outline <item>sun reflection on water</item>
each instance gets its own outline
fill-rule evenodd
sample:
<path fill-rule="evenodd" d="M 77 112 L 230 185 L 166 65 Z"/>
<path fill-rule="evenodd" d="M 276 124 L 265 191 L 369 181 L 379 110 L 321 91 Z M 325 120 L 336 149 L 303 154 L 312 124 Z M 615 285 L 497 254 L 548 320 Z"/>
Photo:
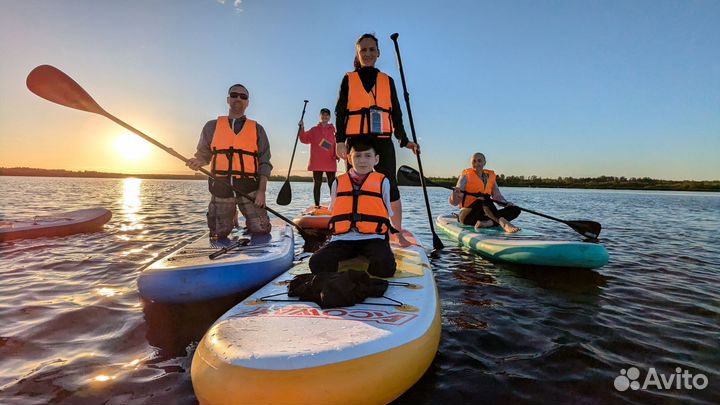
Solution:
<path fill-rule="evenodd" d="M 96 293 L 101 296 L 108 297 L 109 297 L 113 296 L 117 294 L 117 290 L 112 288 L 102 287 L 104 288 L 98 288 L 96 289 Z"/>
<path fill-rule="evenodd" d="M 131 361 L 131 362 L 124 365 L 123 364 L 123 368 L 135 367 L 140 363 L 140 359 L 135 359 Z"/>
<path fill-rule="evenodd" d="M 125 222 L 121 227 L 121 231 L 127 231 L 140 230 L 144 228 L 144 224 L 141 222 L 141 218 L 138 214 L 142 205 L 141 198 L 140 199 L 141 191 L 142 179 L 132 178 L 127 178 L 123 180 L 123 191 L 122 212 L 125 217 Z"/>

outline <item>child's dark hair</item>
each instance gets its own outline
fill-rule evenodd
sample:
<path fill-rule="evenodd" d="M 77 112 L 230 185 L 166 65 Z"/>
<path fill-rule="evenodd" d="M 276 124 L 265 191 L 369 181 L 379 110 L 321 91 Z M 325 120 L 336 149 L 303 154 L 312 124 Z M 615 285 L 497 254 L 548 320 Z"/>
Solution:
<path fill-rule="evenodd" d="M 367 151 L 372 149 L 377 155 L 374 143 L 372 139 L 365 139 L 366 137 L 354 139 L 348 139 L 348 143 L 347 148 L 350 152 L 354 150 L 358 152 L 362 152 Z"/>
<path fill-rule="evenodd" d="M 356 42 L 356 47 L 358 46 L 363 39 L 369 38 L 374 40 L 379 51 L 379 44 L 378 40 L 374 34 L 368 33 L 364 33 Z M 356 70 L 362 67 L 359 60 L 357 56 L 357 52 L 355 52 L 354 67 Z"/>

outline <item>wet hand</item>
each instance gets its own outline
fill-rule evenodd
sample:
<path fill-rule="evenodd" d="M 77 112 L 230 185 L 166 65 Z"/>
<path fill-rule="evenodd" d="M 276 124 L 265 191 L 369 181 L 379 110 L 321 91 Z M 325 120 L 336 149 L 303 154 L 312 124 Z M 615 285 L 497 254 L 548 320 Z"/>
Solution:
<path fill-rule="evenodd" d="M 405 237 L 402 233 L 399 233 L 398 238 L 398 242 L 401 247 L 407 247 L 413 245 L 413 243 L 406 238 Z"/>
<path fill-rule="evenodd" d="M 255 199 L 254 203 L 256 207 L 263 208 L 265 207 L 266 200 L 266 196 L 264 191 L 257 191 L 256 196 L 255 194 Z"/>
<path fill-rule="evenodd" d="M 191 158 L 187 160 L 186 165 L 188 167 L 196 171 L 200 169 L 204 164 L 199 160 L 196 158 Z"/>
<path fill-rule="evenodd" d="M 347 159 L 347 155 L 346 146 L 344 143 L 339 143 L 337 144 L 336 145 L 336 154 L 338 158 L 345 160 Z"/>
<path fill-rule="evenodd" d="M 414 154 L 419 155 L 420 153 L 420 145 L 413 142 L 408 142 L 408 143 L 405 147 L 412 150 Z"/>

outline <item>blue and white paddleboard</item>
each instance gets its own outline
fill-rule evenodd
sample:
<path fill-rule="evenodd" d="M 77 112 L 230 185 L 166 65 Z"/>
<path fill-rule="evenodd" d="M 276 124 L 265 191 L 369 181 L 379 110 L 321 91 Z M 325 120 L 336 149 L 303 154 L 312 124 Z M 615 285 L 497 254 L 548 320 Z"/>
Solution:
<path fill-rule="evenodd" d="M 597 243 L 550 240 L 544 234 L 524 229 L 516 233 L 506 233 L 500 227 L 482 228 L 477 230 L 473 227 L 459 223 L 456 216 L 450 215 L 442 215 L 437 218 L 436 223 L 441 230 L 464 245 L 472 249 L 488 259 L 517 264 L 580 268 L 599 268 L 608 263 L 609 256 L 605 247 Z"/>
<path fill-rule="evenodd" d="M 161 303 L 176 304 L 207 300 L 244 292 L 252 292 L 266 284 L 290 268 L 294 257 L 294 244 L 293 227 L 280 220 L 272 220 L 272 232 L 268 235 L 243 235 L 242 230 L 237 229 L 225 240 L 211 240 L 208 232 L 196 240 L 176 250 L 145 268 L 138 277 L 138 286 L 140 294 L 146 300 Z M 208 258 L 210 254 L 239 241 L 247 243 L 212 260 Z"/>

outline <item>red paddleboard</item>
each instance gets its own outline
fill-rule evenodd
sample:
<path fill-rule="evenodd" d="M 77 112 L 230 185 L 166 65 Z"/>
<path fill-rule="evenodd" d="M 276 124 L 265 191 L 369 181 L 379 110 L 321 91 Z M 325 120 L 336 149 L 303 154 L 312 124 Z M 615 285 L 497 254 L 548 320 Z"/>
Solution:
<path fill-rule="evenodd" d="M 106 223 L 111 219 L 112 214 L 109 210 L 102 208 L 92 208 L 49 215 L 36 216 L 30 219 L 4 220 L 0 220 L 0 242 L 12 240 L 45 237 L 62 236 L 99 230 Z"/>

